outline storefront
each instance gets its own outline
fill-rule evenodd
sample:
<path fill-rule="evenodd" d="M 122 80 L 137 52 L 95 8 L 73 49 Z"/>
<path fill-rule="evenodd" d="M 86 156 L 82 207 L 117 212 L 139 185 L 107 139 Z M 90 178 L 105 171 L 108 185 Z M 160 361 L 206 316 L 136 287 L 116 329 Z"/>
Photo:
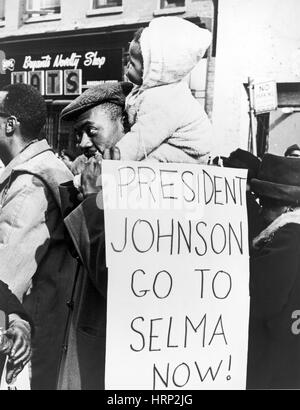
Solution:
<path fill-rule="evenodd" d="M 48 114 L 46 129 L 46 136 L 53 148 L 59 151 L 63 148 L 75 149 L 74 140 L 72 136 L 72 123 L 60 123 L 59 116 L 62 109 L 73 99 L 85 91 L 88 87 L 106 82 L 114 82 L 122 80 L 124 76 L 124 68 L 127 62 L 128 44 L 132 35 L 132 30 L 121 35 L 116 33 L 79 34 L 39 39 L 15 39 L 1 44 L 2 58 L 5 53 L 5 63 L 0 76 L 0 87 L 13 83 L 23 83 L 30 84 L 39 90 L 47 102 Z"/>
<path fill-rule="evenodd" d="M 105 27 L 67 32 L 48 33 L 11 37 L 1 40 L 0 51 L 0 62 L 5 61 L 4 67 L 0 63 L 0 88 L 5 85 L 20 82 L 30 84 L 37 88 L 42 94 L 47 102 L 48 114 L 46 129 L 46 136 L 53 148 L 59 151 L 64 148 L 75 149 L 72 127 L 71 123 L 60 123 L 59 118 L 61 111 L 66 105 L 89 87 L 103 82 L 120 81 L 124 80 L 124 73 L 128 58 L 129 43 L 137 29 L 149 23 L 145 22 L 109 27 Z M 203 106 L 206 101 L 206 94 L 208 63 L 207 54 L 189 76 L 189 85 L 194 95 Z M 188 19 L 198 25 L 203 25 L 199 17 Z"/>

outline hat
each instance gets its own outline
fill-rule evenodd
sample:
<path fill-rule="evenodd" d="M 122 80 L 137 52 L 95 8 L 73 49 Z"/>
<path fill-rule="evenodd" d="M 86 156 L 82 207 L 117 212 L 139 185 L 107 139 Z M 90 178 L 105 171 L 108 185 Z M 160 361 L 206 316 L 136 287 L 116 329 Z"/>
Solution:
<path fill-rule="evenodd" d="M 61 115 L 61 119 L 66 120 L 73 120 L 81 114 L 86 111 L 94 107 L 104 103 L 111 103 L 122 107 L 125 106 L 125 101 L 126 97 L 131 91 L 133 87 L 133 84 L 126 82 L 119 82 L 117 83 L 106 83 L 92 87 L 88 89 L 82 94 L 74 100 L 67 106 L 63 109 Z"/>
<path fill-rule="evenodd" d="M 143 88 L 149 88 L 161 85 L 175 83 L 180 81 L 188 75 L 200 61 L 211 44 L 212 38 L 211 32 L 183 18 L 175 16 L 164 16 L 152 19 L 149 26 L 142 31 L 140 42 L 143 59 Z"/>
<path fill-rule="evenodd" d="M 300 202 L 300 162 L 299 158 L 277 156 L 271 154 L 267 154 L 263 157 L 257 178 L 251 179 L 251 189 L 260 197 L 267 197 L 279 200 L 288 204 L 291 203 L 296 203 Z"/>
<path fill-rule="evenodd" d="M 229 157 L 224 161 L 224 166 L 233 168 L 237 168 L 248 169 L 248 179 L 256 178 L 261 162 L 261 160 L 257 157 L 248 151 L 239 148 L 231 153 Z"/>
<path fill-rule="evenodd" d="M 284 154 L 285 157 L 286 155 L 286 157 L 290 155 L 293 151 L 297 150 L 300 151 L 300 147 L 296 144 L 294 144 L 289 147 L 287 149 Z"/>

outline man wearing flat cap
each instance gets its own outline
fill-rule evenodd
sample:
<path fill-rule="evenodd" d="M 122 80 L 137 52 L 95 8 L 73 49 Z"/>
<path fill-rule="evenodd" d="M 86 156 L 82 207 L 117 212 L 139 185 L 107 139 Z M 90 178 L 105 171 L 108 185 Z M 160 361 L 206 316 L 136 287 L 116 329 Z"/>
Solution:
<path fill-rule="evenodd" d="M 132 84 L 127 82 L 119 83 L 106 83 L 89 89 L 67 106 L 61 113 L 61 119 L 67 121 L 75 121 L 74 128 L 77 141 L 82 150 L 84 155 L 88 158 L 93 157 L 99 157 L 103 156 L 105 150 L 116 144 L 124 134 L 124 122 L 125 118 L 124 114 L 125 102 L 126 97 L 132 89 Z"/>
<path fill-rule="evenodd" d="M 104 212 L 97 205 L 97 194 L 99 189 L 96 185 L 96 181 L 101 172 L 100 162 L 102 158 L 109 158 L 110 150 L 125 134 L 125 98 L 133 86 L 129 83 L 106 83 L 89 89 L 64 109 L 61 116 L 62 120 L 74 120 L 74 128 L 77 141 L 88 160 L 82 174 L 81 187 L 85 200 L 74 208 L 71 203 L 75 193 L 69 186 L 61 187 L 61 194 L 66 198 L 65 205 L 66 212 L 65 223 L 69 234 L 82 265 L 76 285 L 76 292 L 73 314 L 68 343 L 68 350 L 63 358 L 61 366 L 59 388 L 65 390 L 97 390 L 104 389 L 105 359 L 107 273 L 105 255 Z"/>
<path fill-rule="evenodd" d="M 300 159 L 283 157 L 267 154 L 263 159 L 257 177 L 251 180 L 251 188 L 260 199 L 266 227 L 253 242 L 254 251 L 251 258 L 250 271 L 250 315 L 249 338 L 248 375 L 247 385 L 249 389 L 300 389 L 300 258 Z"/>

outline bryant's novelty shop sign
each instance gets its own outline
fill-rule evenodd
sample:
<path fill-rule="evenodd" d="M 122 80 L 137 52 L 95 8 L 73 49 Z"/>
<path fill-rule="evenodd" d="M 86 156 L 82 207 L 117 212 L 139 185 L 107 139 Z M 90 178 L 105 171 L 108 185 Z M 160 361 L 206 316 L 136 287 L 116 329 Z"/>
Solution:
<path fill-rule="evenodd" d="M 87 88 L 93 85 L 106 81 L 120 81 L 122 78 L 122 49 L 113 49 L 111 50 L 89 50 L 82 52 L 56 53 L 48 53 L 37 55 L 28 54 L 11 58 L 2 52 L 0 58 L 1 73 L 7 77 L 7 83 L 23 83 L 32 85 L 39 90 L 41 94 L 52 99 L 66 97 L 71 97 L 79 95 Z"/>

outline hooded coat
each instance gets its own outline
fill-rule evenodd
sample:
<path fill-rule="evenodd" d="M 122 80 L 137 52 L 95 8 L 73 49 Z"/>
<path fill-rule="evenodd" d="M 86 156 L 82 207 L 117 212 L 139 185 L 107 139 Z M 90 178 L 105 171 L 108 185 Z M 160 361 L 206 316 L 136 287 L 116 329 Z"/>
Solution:
<path fill-rule="evenodd" d="M 141 87 L 136 87 L 127 98 L 127 109 L 129 121 L 132 126 L 131 131 L 125 135 L 117 145 L 120 150 L 122 160 L 142 160 L 146 158 L 162 162 L 176 162 L 195 163 L 203 161 L 206 154 L 210 153 L 212 142 L 212 126 L 203 108 L 193 96 L 185 79 L 204 55 L 211 42 L 211 33 L 183 19 L 175 17 L 161 17 L 153 20 L 143 32 L 140 39 L 143 61 L 143 83 Z"/>
<path fill-rule="evenodd" d="M 0 279 L 7 283 L 10 288 L 23 303 L 35 326 L 35 335 L 32 342 L 33 351 L 32 364 L 32 389 L 43 390 L 56 390 L 57 375 L 62 348 L 64 331 L 68 312 L 66 304 L 72 284 L 75 267 L 75 262 L 69 253 L 64 238 L 64 227 L 60 209 L 60 201 L 58 185 L 72 179 L 72 174 L 63 163 L 56 157 L 46 141 L 42 140 L 31 144 L 8 164 L 0 178 Z"/>
<path fill-rule="evenodd" d="M 250 271 L 250 313 L 248 366 L 247 389 L 300 389 L 300 383 L 300 283 L 300 210 L 283 214 L 264 230 L 254 241 L 254 252 L 251 258 Z"/>

